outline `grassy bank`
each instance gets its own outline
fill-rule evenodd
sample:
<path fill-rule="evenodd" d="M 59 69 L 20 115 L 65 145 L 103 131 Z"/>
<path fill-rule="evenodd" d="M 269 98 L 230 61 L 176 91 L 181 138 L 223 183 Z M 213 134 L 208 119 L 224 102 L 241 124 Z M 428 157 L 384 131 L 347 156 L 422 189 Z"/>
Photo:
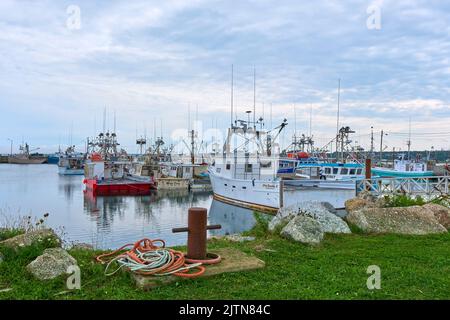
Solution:
<path fill-rule="evenodd" d="M 277 236 L 265 234 L 264 226 L 260 224 L 252 233 L 257 236 L 257 241 L 242 243 L 232 243 L 222 240 L 209 241 L 209 249 L 232 246 L 266 261 L 266 267 L 262 270 L 239 273 L 225 274 L 208 278 L 192 280 L 181 280 L 177 283 L 146 292 L 135 289 L 129 273 L 120 273 L 110 277 L 103 276 L 104 267 L 93 261 L 94 255 L 100 253 L 84 250 L 73 250 L 69 252 L 78 260 L 81 270 L 81 290 L 66 292 L 65 279 L 61 278 L 46 282 L 37 281 L 25 271 L 25 266 L 43 251 L 43 247 L 36 246 L 22 249 L 18 254 L 5 248 L 0 248 L 5 260 L 0 266 L 0 290 L 11 287 L 12 291 L 0 292 L 0 299 L 450 299 L 450 234 L 424 236 L 370 235 L 353 234 L 349 235 L 327 235 L 322 244 L 316 247 L 312 247 L 287 241 Z M 368 275 L 366 271 L 369 265 L 378 265 L 381 269 L 381 290 L 368 290 L 366 284 Z"/>

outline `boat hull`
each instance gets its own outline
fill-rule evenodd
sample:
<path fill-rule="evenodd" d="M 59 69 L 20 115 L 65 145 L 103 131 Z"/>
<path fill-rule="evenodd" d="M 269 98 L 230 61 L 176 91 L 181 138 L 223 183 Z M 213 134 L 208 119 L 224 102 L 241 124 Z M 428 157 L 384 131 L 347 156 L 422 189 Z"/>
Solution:
<path fill-rule="evenodd" d="M 59 167 L 58 169 L 58 173 L 61 175 L 84 175 L 84 169 L 71 169 L 63 167 Z"/>
<path fill-rule="evenodd" d="M 8 163 L 13 164 L 42 164 L 46 162 L 48 158 L 44 157 L 28 158 L 8 157 L 8 158 Z"/>
<path fill-rule="evenodd" d="M 402 177 L 406 178 L 423 177 L 429 177 L 434 175 L 432 171 L 397 171 L 389 169 L 381 168 L 373 168 L 371 171 L 373 175 L 375 175 L 381 177 Z"/>
<path fill-rule="evenodd" d="M 86 190 L 93 193 L 95 195 L 103 195 L 107 196 L 122 195 L 145 195 L 150 194 L 151 190 L 155 189 L 155 184 L 152 182 L 145 182 L 129 180 L 107 181 L 102 181 L 100 182 L 95 179 L 86 179 L 82 182 L 86 185 Z"/>
<path fill-rule="evenodd" d="M 286 207 L 302 201 L 311 201 L 328 202 L 334 207 L 338 209 L 345 207 L 345 201 L 356 196 L 356 183 L 352 181 L 333 181 L 311 180 L 296 180 L 284 181 L 283 193 L 280 193 L 280 181 L 246 180 L 232 179 L 218 175 L 210 170 L 210 178 L 215 199 L 227 203 L 267 213 L 274 213 L 282 206 Z"/>

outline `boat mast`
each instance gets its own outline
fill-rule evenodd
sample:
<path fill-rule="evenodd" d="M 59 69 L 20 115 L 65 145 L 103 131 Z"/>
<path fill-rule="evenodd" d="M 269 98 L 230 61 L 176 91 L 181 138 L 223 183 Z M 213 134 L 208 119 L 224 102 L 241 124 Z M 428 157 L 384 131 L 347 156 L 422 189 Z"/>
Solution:
<path fill-rule="evenodd" d="M 411 117 L 409 117 L 409 126 L 408 139 L 407 143 L 408 149 L 408 160 L 410 160 L 410 155 L 411 139 Z"/>
<path fill-rule="evenodd" d="M 339 133 L 339 129 L 340 111 L 340 83 L 341 79 L 339 77 L 338 82 L 338 87 L 337 112 L 337 120 L 336 133 L 336 137 L 338 137 Z M 339 144 L 338 139 L 336 139 L 336 155 L 337 155 Z"/>
<path fill-rule="evenodd" d="M 256 96 L 256 69 L 254 66 L 253 79 L 254 77 L 253 85 L 254 89 L 253 100 L 253 118 L 254 130 L 256 130 Z"/>
<path fill-rule="evenodd" d="M 234 127 L 233 126 L 233 79 L 234 67 L 232 63 L 231 70 L 231 111 L 230 128 Z"/>

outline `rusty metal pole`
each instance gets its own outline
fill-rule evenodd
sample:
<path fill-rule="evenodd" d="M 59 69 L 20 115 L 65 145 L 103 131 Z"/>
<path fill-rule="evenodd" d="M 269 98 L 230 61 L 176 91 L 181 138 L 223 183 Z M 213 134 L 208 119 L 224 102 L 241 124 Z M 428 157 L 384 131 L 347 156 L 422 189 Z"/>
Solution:
<path fill-rule="evenodd" d="M 206 251 L 207 225 L 207 210 L 204 208 L 190 208 L 188 215 L 188 229 L 189 227 L 188 236 L 188 249 L 187 254 L 188 258 L 197 259 L 205 259 L 207 250 Z"/>
<path fill-rule="evenodd" d="M 222 225 L 215 225 L 207 226 L 207 209 L 205 208 L 194 207 L 189 209 L 188 214 L 188 227 L 182 228 L 173 228 L 172 232 L 176 233 L 179 232 L 188 232 L 187 249 L 187 258 L 191 259 L 202 260 L 206 259 L 207 253 L 207 230 L 216 229 L 220 229 Z"/>
<path fill-rule="evenodd" d="M 370 180 L 371 178 L 371 159 L 369 158 L 368 157 L 365 161 L 365 179 L 366 179 Z"/>
<path fill-rule="evenodd" d="M 370 184 L 371 180 L 371 158 L 366 158 L 365 163 L 365 179 L 369 181 Z M 366 186 L 365 190 L 370 191 L 370 187 Z"/>

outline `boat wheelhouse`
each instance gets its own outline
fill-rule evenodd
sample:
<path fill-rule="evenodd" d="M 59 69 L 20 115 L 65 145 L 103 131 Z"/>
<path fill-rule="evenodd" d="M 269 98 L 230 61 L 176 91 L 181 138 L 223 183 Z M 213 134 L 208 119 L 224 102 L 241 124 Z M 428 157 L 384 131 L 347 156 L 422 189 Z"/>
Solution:
<path fill-rule="evenodd" d="M 60 155 L 58 163 L 58 170 L 59 174 L 64 175 L 84 175 L 84 168 L 85 156 L 83 153 L 79 153 L 75 152 L 75 146 L 69 146 L 63 154 Z"/>

